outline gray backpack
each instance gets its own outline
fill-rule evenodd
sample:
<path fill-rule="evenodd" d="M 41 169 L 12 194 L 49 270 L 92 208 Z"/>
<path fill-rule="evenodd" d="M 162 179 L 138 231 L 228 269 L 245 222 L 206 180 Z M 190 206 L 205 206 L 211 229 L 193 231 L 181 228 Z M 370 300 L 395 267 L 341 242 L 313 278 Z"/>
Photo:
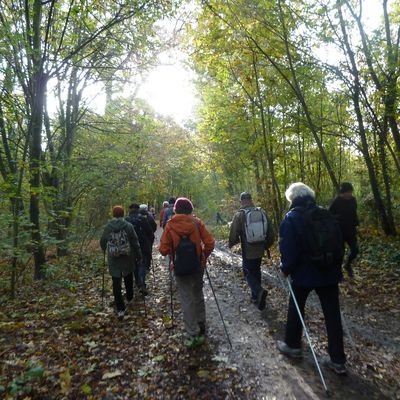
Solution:
<path fill-rule="evenodd" d="M 126 256 L 130 255 L 131 251 L 130 245 L 127 233 L 123 228 L 122 230 L 118 231 L 111 232 L 110 237 L 107 243 L 108 254 L 112 257 L 116 258 L 122 256 Z"/>
<path fill-rule="evenodd" d="M 242 210 L 244 213 L 244 224 L 246 239 L 247 243 L 261 243 L 265 241 L 267 234 L 268 224 L 266 215 L 264 211 L 259 207 L 243 209 Z"/>

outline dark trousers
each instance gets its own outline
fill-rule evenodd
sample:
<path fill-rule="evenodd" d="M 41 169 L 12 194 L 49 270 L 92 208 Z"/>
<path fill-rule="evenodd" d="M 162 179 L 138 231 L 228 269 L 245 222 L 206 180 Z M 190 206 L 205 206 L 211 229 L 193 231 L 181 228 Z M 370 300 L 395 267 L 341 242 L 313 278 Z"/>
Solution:
<path fill-rule="evenodd" d="M 141 288 L 146 288 L 146 276 L 149 271 L 150 271 L 151 263 L 151 255 L 148 255 L 143 253 L 142 256 L 142 261 L 139 265 L 138 263 L 137 265 L 134 273 L 136 285 Z"/>
<path fill-rule="evenodd" d="M 117 311 L 125 311 L 125 305 L 122 294 L 122 277 L 112 277 L 113 289 L 113 293 L 116 307 Z M 133 273 L 131 273 L 124 277 L 123 276 L 126 293 L 126 297 L 127 301 L 133 300 Z"/>
<path fill-rule="evenodd" d="M 357 256 L 359 252 L 358 244 L 356 235 L 349 235 L 344 237 L 344 244 L 345 242 L 349 246 L 350 252 L 346 261 L 346 266 L 350 266 L 352 262 Z"/>
<path fill-rule="evenodd" d="M 251 296 L 253 300 L 257 300 L 258 294 L 262 288 L 261 283 L 261 258 L 252 259 L 248 259 L 244 257 L 242 259 L 242 266 L 244 275 L 249 286 L 251 290 Z"/>
<path fill-rule="evenodd" d="M 346 359 L 344 352 L 343 341 L 343 333 L 341 319 L 339 300 L 339 292 L 338 285 L 312 288 L 301 287 L 292 285 L 293 290 L 301 313 L 304 319 L 304 310 L 306 301 L 309 294 L 312 290 L 315 290 L 319 298 L 324 316 L 328 339 L 328 352 L 332 361 L 341 364 L 345 363 Z M 302 326 L 295 304 L 290 295 L 286 328 L 285 341 L 288 346 L 292 348 L 301 348 Z"/>

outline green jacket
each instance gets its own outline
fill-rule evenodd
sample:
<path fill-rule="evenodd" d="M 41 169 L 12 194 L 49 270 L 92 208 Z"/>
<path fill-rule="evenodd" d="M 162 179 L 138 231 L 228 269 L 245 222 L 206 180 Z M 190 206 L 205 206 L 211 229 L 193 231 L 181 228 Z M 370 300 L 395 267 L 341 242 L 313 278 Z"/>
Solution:
<path fill-rule="evenodd" d="M 247 243 L 245 239 L 245 215 L 243 211 L 240 210 L 234 215 L 230 230 L 229 241 L 229 247 L 232 247 L 240 242 L 242 247 L 242 256 L 248 259 L 262 258 L 266 249 L 268 249 L 273 243 L 275 239 L 275 233 L 273 227 L 272 222 L 267 215 L 267 233 L 266 238 L 264 243 Z M 252 208 L 255 206 L 247 206 L 242 208 L 245 209 Z"/>
<path fill-rule="evenodd" d="M 107 243 L 110 238 L 111 232 L 117 232 L 123 229 L 126 231 L 131 249 L 131 254 L 128 256 L 112 257 L 107 254 L 108 258 L 109 273 L 113 277 L 119 277 L 134 272 L 137 263 L 141 261 L 142 257 L 137 235 L 136 234 L 133 226 L 122 218 L 114 218 L 105 225 L 100 241 L 100 245 L 104 253 L 107 249 Z"/>

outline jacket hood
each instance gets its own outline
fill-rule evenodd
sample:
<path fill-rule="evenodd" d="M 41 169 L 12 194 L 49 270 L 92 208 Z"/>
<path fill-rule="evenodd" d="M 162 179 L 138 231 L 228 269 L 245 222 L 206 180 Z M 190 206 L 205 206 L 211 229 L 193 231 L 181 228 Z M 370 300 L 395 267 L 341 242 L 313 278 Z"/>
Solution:
<path fill-rule="evenodd" d="M 127 226 L 128 223 L 122 218 L 113 218 L 113 219 L 109 221 L 109 225 L 114 232 L 119 231 Z"/>
<path fill-rule="evenodd" d="M 198 229 L 196 225 L 195 219 L 192 215 L 182 214 L 177 214 L 173 216 L 172 216 L 171 220 L 168 221 L 168 225 L 169 225 L 171 229 L 179 235 L 188 235 L 188 236 L 193 233 L 196 229 Z"/>
<path fill-rule="evenodd" d="M 310 196 L 301 196 L 303 197 L 298 197 L 294 199 L 289 209 L 291 210 L 296 207 L 308 207 L 316 204 L 314 198 Z"/>

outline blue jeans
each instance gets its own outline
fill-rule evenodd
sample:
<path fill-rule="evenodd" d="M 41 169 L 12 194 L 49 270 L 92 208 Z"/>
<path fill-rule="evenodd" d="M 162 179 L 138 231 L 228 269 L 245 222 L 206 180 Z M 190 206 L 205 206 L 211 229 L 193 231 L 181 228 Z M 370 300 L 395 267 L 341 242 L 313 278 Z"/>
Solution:
<path fill-rule="evenodd" d="M 253 300 L 257 300 L 259 292 L 262 290 L 261 281 L 261 258 L 252 259 L 248 259 L 244 257 L 242 259 L 242 265 L 243 273 L 249 286 L 251 290 L 251 296 Z"/>
<path fill-rule="evenodd" d="M 136 266 L 135 273 L 135 281 L 137 286 L 141 288 L 146 288 L 146 281 L 145 283 L 147 273 L 150 271 L 151 259 L 151 257 L 147 255 L 143 254 L 142 257 L 142 263 L 141 263 Z"/>
<path fill-rule="evenodd" d="M 328 352 L 332 361 L 341 364 L 345 363 L 346 359 L 343 344 L 343 334 L 339 301 L 339 292 L 338 285 L 311 288 L 292 285 L 293 291 L 304 320 L 304 314 L 305 304 L 310 291 L 315 290 L 319 298 L 324 316 L 328 339 Z M 285 336 L 285 341 L 288 346 L 292 348 L 301 348 L 302 326 L 295 304 L 290 295 Z"/>

